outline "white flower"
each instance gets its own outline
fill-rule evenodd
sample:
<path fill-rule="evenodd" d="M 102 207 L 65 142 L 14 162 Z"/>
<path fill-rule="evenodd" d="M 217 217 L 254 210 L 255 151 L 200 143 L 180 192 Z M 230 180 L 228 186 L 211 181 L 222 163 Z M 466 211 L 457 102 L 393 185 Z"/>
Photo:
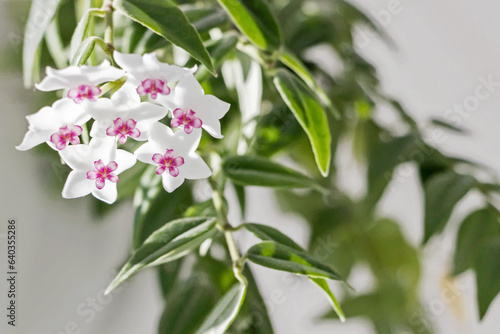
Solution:
<path fill-rule="evenodd" d="M 195 129 L 202 127 L 211 135 L 216 138 L 222 138 L 220 120 L 228 111 L 231 105 L 223 101 L 212 95 L 205 95 L 203 89 L 195 77 L 191 75 L 181 79 L 175 88 L 175 94 L 172 100 L 165 103 L 166 106 L 173 110 L 171 124 L 172 127 L 183 127 L 184 131 L 189 135 Z"/>
<path fill-rule="evenodd" d="M 77 105 L 69 99 L 62 99 L 57 101 L 50 107 L 45 107 L 34 114 L 25 116 L 29 123 L 29 129 L 20 145 L 16 146 L 17 149 L 23 151 L 30 149 L 46 141 L 53 149 L 62 150 L 70 143 L 74 145 L 81 143 L 79 137 L 83 130 L 81 126 L 88 121 L 90 117 L 81 106 Z"/>
<path fill-rule="evenodd" d="M 192 75 L 196 71 L 196 67 L 190 69 L 164 63 L 160 62 L 154 53 L 146 54 L 142 56 L 134 54 L 125 54 L 115 51 L 114 56 L 116 63 L 124 69 L 128 75 L 127 82 L 132 84 L 136 89 L 137 93 L 142 96 L 149 94 L 151 98 L 160 102 L 167 99 L 168 100 L 167 96 L 171 93 L 171 85 L 186 76 Z"/>
<path fill-rule="evenodd" d="M 161 175 L 164 188 L 168 192 L 172 192 L 182 184 L 185 179 L 203 179 L 211 176 L 211 170 L 198 154 L 194 153 L 201 139 L 201 132 L 189 135 L 182 131 L 174 132 L 166 125 L 159 123 L 154 123 L 150 130 L 150 136 L 148 142 L 135 151 L 134 153 L 139 161 L 157 166 L 156 174 Z"/>
<path fill-rule="evenodd" d="M 92 139 L 89 145 L 77 145 L 68 147 L 66 150 L 60 152 L 61 157 L 67 165 L 73 169 L 69 175 L 62 192 L 62 196 L 69 199 L 86 196 L 91 193 L 97 198 L 109 204 L 115 203 L 117 196 L 117 187 L 116 183 L 119 182 L 118 174 L 130 168 L 136 163 L 136 159 L 133 154 L 123 150 L 117 149 L 117 144 L 114 138 L 109 137 L 107 138 L 96 138 Z"/>
<path fill-rule="evenodd" d="M 166 108 L 147 102 L 141 102 L 140 97 L 135 93 L 135 89 L 127 83 L 124 86 L 112 95 L 111 99 L 102 98 L 87 107 L 87 111 L 96 120 L 90 133 L 92 137 L 104 138 L 108 136 L 117 137 L 121 144 L 125 143 L 128 137 L 141 141 L 147 140 L 150 126 L 154 123 L 165 117 L 168 111 Z"/>
<path fill-rule="evenodd" d="M 45 91 L 51 91 L 63 89 L 68 89 L 67 97 L 74 100 L 78 104 L 85 100 L 96 101 L 102 91 L 97 85 L 110 81 L 114 81 L 124 76 L 125 72 L 112 66 L 106 59 L 100 66 L 72 66 L 59 70 L 48 67 L 46 69 L 47 76 L 43 79 L 41 83 L 35 85 L 38 90 Z"/>

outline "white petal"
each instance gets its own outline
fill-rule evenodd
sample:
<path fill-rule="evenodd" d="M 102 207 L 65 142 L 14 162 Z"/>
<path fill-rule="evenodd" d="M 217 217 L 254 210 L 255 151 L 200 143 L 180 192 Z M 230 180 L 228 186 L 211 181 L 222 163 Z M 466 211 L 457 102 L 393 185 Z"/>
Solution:
<path fill-rule="evenodd" d="M 57 100 L 52 106 L 56 118 L 60 120 L 61 123 L 65 125 L 69 124 L 74 125 L 81 125 L 85 123 L 90 120 L 90 116 L 86 109 L 81 105 L 74 103 L 74 101 L 68 98 L 62 98 L 64 99 Z"/>
<path fill-rule="evenodd" d="M 128 169 L 134 166 L 137 161 L 136 157 L 131 153 L 120 149 L 116 151 L 116 155 L 114 161 L 118 164 L 118 168 L 116 169 L 115 174 L 119 174 Z"/>
<path fill-rule="evenodd" d="M 29 130 L 25 135 L 20 145 L 16 146 L 16 149 L 21 151 L 25 151 L 30 149 L 49 140 L 50 140 L 50 136 L 55 132 L 49 131 L 33 130 Z"/>
<path fill-rule="evenodd" d="M 182 78 L 177 85 L 175 89 L 175 94 L 176 102 L 181 105 L 188 107 L 191 100 L 196 99 L 204 95 L 204 92 L 202 87 L 193 75 L 189 75 Z"/>
<path fill-rule="evenodd" d="M 184 178 L 183 178 L 179 175 L 176 177 L 171 176 L 168 172 L 168 170 L 166 170 L 162 175 L 162 183 L 165 190 L 170 193 L 172 192 L 180 186 L 184 182 Z"/>
<path fill-rule="evenodd" d="M 114 159 L 116 155 L 117 147 L 116 138 L 107 136 L 106 138 L 94 138 L 90 141 L 89 146 L 89 155 L 85 158 L 87 162 L 92 163 L 100 159 L 106 163 Z"/>
<path fill-rule="evenodd" d="M 95 186 L 95 181 L 89 180 L 86 176 L 86 172 L 82 171 L 72 171 L 69 175 L 66 182 L 64 187 L 62 193 L 63 198 L 68 198 L 68 199 L 86 196 L 92 192 L 92 190 Z"/>
<path fill-rule="evenodd" d="M 67 165 L 74 170 L 85 171 L 91 170 L 93 165 L 93 161 L 89 161 L 87 158 L 89 154 L 90 148 L 86 145 L 80 144 L 78 145 L 71 145 L 67 147 L 63 150 L 59 152 L 60 156 Z"/>
<path fill-rule="evenodd" d="M 154 146 L 151 142 L 147 142 L 138 148 L 134 153 L 137 159 L 138 160 L 144 163 L 155 165 L 155 164 L 152 160 L 153 155 L 157 153 L 163 153 L 161 151 Z"/>
<path fill-rule="evenodd" d="M 203 179 L 207 178 L 213 174 L 209 167 L 198 154 L 193 153 L 188 156 L 184 158 L 185 164 L 179 167 L 180 174 L 183 178 L 190 179 Z"/>
<path fill-rule="evenodd" d="M 126 82 L 122 87 L 111 96 L 111 100 L 115 103 L 119 105 L 123 105 L 134 106 L 140 103 L 141 101 L 139 94 L 137 92 L 136 88 L 132 83 Z"/>
<path fill-rule="evenodd" d="M 201 131 L 194 131 L 190 134 L 186 134 L 183 130 L 179 130 L 174 134 L 174 138 L 168 143 L 175 152 L 182 155 L 186 155 L 190 153 L 195 151 L 199 145 L 201 139 L 202 133 Z"/>
<path fill-rule="evenodd" d="M 106 121 L 98 121 L 96 120 L 92 126 L 90 133 L 89 133 L 91 137 L 96 138 L 103 138 L 107 137 L 106 130 L 113 124 L 112 121 L 104 122 Z"/>
<path fill-rule="evenodd" d="M 96 188 L 92 191 L 92 195 L 98 199 L 108 204 L 112 204 L 116 201 L 117 197 L 117 187 L 116 183 L 111 183 L 113 182 L 106 181 L 104 188 L 100 190 Z"/>
<path fill-rule="evenodd" d="M 221 139 L 223 136 L 221 133 L 221 127 L 219 119 L 210 117 L 206 117 L 201 120 L 203 121 L 202 128 L 215 138 Z"/>
<path fill-rule="evenodd" d="M 152 124 L 150 130 L 150 137 L 149 141 L 157 147 L 162 149 L 165 148 L 173 142 L 174 134 L 171 128 L 161 123 L 157 122 Z"/>
<path fill-rule="evenodd" d="M 46 71 L 47 75 L 42 81 L 41 83 L 35 85 L 38 90 L 45 91 L 50 91 L 62 89 L 68 89 L 76 87 L 83 84 L 88 85 L 97 85 L 109 81 L 113 81 L 119 79 L 124 75 L 124 71 L 114 67 L 106 60 L 101 65 L 97 66 L 88 66 L 84 65 L 80 66 L 72 66 L 59 70 L 47 67 Z"/>

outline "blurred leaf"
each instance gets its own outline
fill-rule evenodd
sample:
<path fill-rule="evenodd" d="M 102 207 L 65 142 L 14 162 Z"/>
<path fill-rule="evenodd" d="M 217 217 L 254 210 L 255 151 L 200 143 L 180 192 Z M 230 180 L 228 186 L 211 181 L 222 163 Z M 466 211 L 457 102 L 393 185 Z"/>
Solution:
<path fill-rule="evenodd" d="M 218 232 L 215 228 L 216 220 L 211 218 L 200 217 L 198 218 L 184 218 L 175 220 L 167 223 L 162 227 L 151 234 L 137 250 L 133 254 L 106 290 L 106 294 L 110 292 L 119 285 L 143 268 L 147 266 L 153 266 L 169 262 L 184 256 L 200 245 L 204 241 Z"/>
<path fill-rule="evenodd" d="M 23 62 L 24 84 L 26 88 L 31 87 L 34 81 L 39 81 L 40 54 L 39 50 L 44 35 L 57 11 L 60 4 L 61 0 L 46 1 L 42 0 L 33 0 L 32 3 L 24 35 Z"/>
<path fill-rule="evenodd" d="M 456 126 L 446 121 L 441 119 L 440 119 L 435 118 L 431 119 L 432 124 L 434 125 L 445 129 L 456 133 L 465 134 L 467 131 L 464 129 Z"/>
<path fill-rule="evenodd" d="M 179 275 L 182 264 L 182 260 L 173 261 L 159 266 L 157 270 L 160 287 L 162 292 L 162 296 L 166 298 L 168 297 L 171 291 L 173 291 Z"/>
<path fill-rule="evenodd" d="M 144 242 L 148 236 L 162 226 L 166 222 L 181 217 L 184 212 L 192 203 L 192 198 L 188 187 L 181 187 L 176 190 L 175 194 L 170 194 L 163 189 L 161 182 L 161 178 L 156 175 L 154 167 L 148 167 L 140 178 L 140 185 L 136 189 L 134 197 L 134 204 L 135 210 L 134 221 L 133 244 L 133 249 L 135 249 Z"/>
<path fill-rule="evenodd" d="M 312 257 L 305 253 L 296 249 L 269 241 L 265 241 L 251 247 L 245 256 L 251 261 L 262 266 L 277 270 L 284 271 L 316 278 L 326 278 L 336 280 L 344 280 L 332 268 L 312 258 Z"/>
<path fill-rule="evenodd" d="M 64 49 L 63 41 L 62 41 L 59 30 L 59 25 L 57 19 L 57 15 L 51 22 L 46 32 L 45 37 L 46 42 L 48 50 L 57 67 L 62 68 L 67 67 L 68 63 Z"/>
<path fill-rule="evenodd" d="M 263 50 L 273 51 L 279 49 L 281 45 L 281 35 L 279 27 L 275 17 L 266 0 L 217 0 L 226 11 L 234 23 L 246 36 L 250 41 Z"/>
<path fill-rule="evenodd" d="M 222 167 L 224 174 L 231 179 L 234 183 L 246 186 L 248 185 L 281 188 L 302 188 L 306 187 L 319 188 L 318 183 L 306 176 L 289 168 L 271 161 L 265 158 L 254 156 L 234 156 L 226 158 L 223 162 Z"/>
<path fill-rule="evenodd" d="M 216 41 L 211 44 L 207 45 L 207 49 L 212 59 L 216 70 L 221 66 L 224 59 L 235 49 L 238 39 L 235 35 L 227 35 L 222 38 Z M 201 66 L 196 73 L 196 78 L 201 82 L 206 80 L 210 78 L 210 72 L 206 66 Z"/>
<path fill-rule="evenodd" d="M 280 55 L 280 60 L 295 73 L 314 91 L 324 104 L 328 108 L 333 112 L 336 117 L 340 117 L 338 113 L 334 108 L 329 98 L 322 88 L 318 85 L 316 81 L 306 66 L 302 62 L 299 58 L 294 55 L 291 51 L 285 50 Z"/>
<path fill-rule="evenodd" d="M 238 283 L 231 288 L 219 301 L 204 321 L 197 333 L 200 334 L 223 334 L 235 319 L 241 307 L 245 297 L 247 289 L 247 287 Z"/>
<path fill-rule="evenodd" d="M 308 136 L 312 147 L 316 162 L 320 171 L 323 176 L 327 176 L 331 160 L 331 136 L 326 115 L 315 95 L 307 85 L 297 79 L 297 77 L 286 70 L 279 69 L 274 79 L 274 83 L 284 101 L 295 115 L 298 121 Z"/>
<path fill-rule="evenodd" d="M 193 205 L 186 209 L 184 213 L 184 217 L 188 218 L 189 217 L 217 217 L 217 212 L 214 206 L 212 198 L 208 200 L 204 201 Z M 224 204 L 227 206 L 227 203 Z"/>
<path fill-rule="evenodd" d="M 459 174 L 451 171 L 436 175 L 429 179 L 424 186 L 425 198 L 425 209 L 424 236 L 423 243 L 426 243 L 434 235 L 440 232 L 445 226 L 452 213 L 453 210 L 458 201 L 464 197 L 477 183 L 473 176 Z"/>
<path fill-rule="evenodd" d="M 420 140 L 417 136 L 411 135 L 393 138 L 389 141 L 385 142 L 381 142 L 379 138 L 372 138 L 371 141 L 375 141 L 369 153 L 368 178 L 368 195 L 365 200 L 369 208 L 373 207 L 378 201 L 391 180 L 394 169 L 399 164 L 404 163 L 416 158 L 420 155 L 425 153 L 425 146 L 421 144 Z"/>
<path fill-rule="evenodd" d="M 210 72 L 216 74 L 211 58 L 204 46 L 198 33 L 195 28 L 191 25 L 182 11 L 171 0 L 114 0 L 114 6 L 121 11 L 124 15 L 141 24 L 178 46 L 182 48 L 207 67 Z"/>
<path fill-rule="evenodd" d="M 259 289 L 251 271 L 248 265 L 243 269 L 243 274 L 248 282 L 247 294 L 244 301 L 237 318 L 228 330 L 227 333 L 261 334 L 272 334 L 274 333 L 265 302 L 260 294 Z"/>
<path fill-rule="evenodd" d="M 498 236 L 482 246 L 482 250 L 475 268 L 476 274 L 477 296 L 479 311 L 479 319 L 483 319 L 491 303 L 500 291 L 500 237 Z"/>
<path fill-rule="evenodd" d="M 214 292 L 213 287 L 206 280 L 200 279 L 196 275 L 180 283 L 167 298 L 166 302 L 166 306 L 160 322 L 158 334 L 193 334 L 209 312 L 215 301 L 217 296 Z"/>
<path fill-rule="evenodd" d="M 469 214 L 462 223 L 458 232 L 455 250 L 454 263 L 454 275 L 457 275 L 474 266 L 478 261 L 479 256 L 481 252 L 481 246 L 486 244 L 490 239 L 494 238 L 500 234 L 500 225 L 499 220 L 500 216 L 496 209 L 490 207 L 486 207 Z"/>
<path fill-rule="evenodd" d="M 240 211 L 242 219 L 246 218 L 245 217 L 246 209 L 246 194 L 245 187 L 240 185 L 234 184 L 233 185 L 234 189 L 237 197 L 240 209 Z"/>

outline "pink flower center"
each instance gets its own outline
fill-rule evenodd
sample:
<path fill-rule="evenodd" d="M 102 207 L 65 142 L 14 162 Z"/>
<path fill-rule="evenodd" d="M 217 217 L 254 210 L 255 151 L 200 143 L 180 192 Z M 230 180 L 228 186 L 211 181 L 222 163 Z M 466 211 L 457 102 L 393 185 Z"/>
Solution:
<path fill-rule="evenodd" d="M 106 129 L 106 134 L 109 136 L 118 136 L 119 144 L 123 144 L 127 141 L 127 136 L 131 137 L 135 139 L 139 138 L 141 134 L 140 130 L 136 128 L 137 122 L 133 119 L 128 119 L 127 121 L 123 121 L 121 118 L 118 118 L 113 121 L 114 125 Z"/>
<path fill-rule="evenodd" d="M 96 86 L 88 85 L 80 85 L 79 87 L 73 88 L 68 91 L 67 97 L 73 99 L 75 103 L 79 104 L 80 103 L 87 99 L 91 101 L 96 101 L 98 98 L 101 92 L 100 88 Z"/>
<path fill-rule="evenodd" d="M 179 156 L 174 156 L 174 151 L 171 149 L 167 149 L 164 155 L 157 153 L 153 155 L 152 159 L 158 166 L 156 169 L 156 174 L 161 175 L 168 169 L 171 176 L 176 177 L 179 175 L 179 171 L 178 167 L 183 165 L 184 161 L 183 157 Z"/>
<path fill-rule="evenodd" d="M 171 121 L 171 127 L 178 127 L 183 126 L 185 133 L 190 134 L 194 128 L 201 128 L 203 123 L 201 119 L 194 116 L 196 114 L 193 110 L 187 109 L 182 109 L 178 108 L 173 111 L 173 118 Z"/>
<path fill-rule="evenodd" d="M 98 190 L 104 189 L 105 184 L 106 179 L 111 182 L 116 183 L 119 181 L 119 177 L 112 173 L 117 169 L 118 165 L 115 161 L 110 161 L 107 166 L 103 163 L 101 159 L 94 162 L 95 169 L 87 172 L 87 179 L 91 180 L 95 180 L 95 184 Z"/>
<path fill-rule="evenodd" d="M 69 141 L 72 145 L 76 145 L 80 143 L 79 137 L 82 133 L 83 129 L 79 126 L 67 125 L 59 128 L 59 132 L 57 132 L 51 135 L 50 140 L 56 147 L 59 150 L 63 150 L 66 146 Z"/>
<path fill-rule="evenodd" d="M 167 84 L 167 82 L 160 79 L 147 79 L 142 81 L 141 85 L 137 87 L 137 93 L 142 96 L 150 94 L 152 99 L 156 99 L 159 94 L 165 95 L 169 95 L 171 91 Z"/>

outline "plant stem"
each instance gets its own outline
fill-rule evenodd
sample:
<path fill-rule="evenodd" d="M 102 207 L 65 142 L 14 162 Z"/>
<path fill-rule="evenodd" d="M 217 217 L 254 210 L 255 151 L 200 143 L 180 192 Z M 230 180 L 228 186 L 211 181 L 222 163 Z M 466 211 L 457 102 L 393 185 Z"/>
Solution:
<path fill-rule="evenodd" d="M 222 230 L 224 234 L 229 251 L 230 256 L 233 264 L 233 271 L 236 277 L 241 284 L 246 285 L 248 284 L 247 280 L 242 273 L 243 267 L 244 262 L 240 254 L 232 232 L 234 229 L 229 222 L 227 218 L 227 209 L 225 205 L 223 193 L 219 188 L 214 180 L 210 178 L 210 182 L 213 190 L 213 194 L 212 198 L 218 217 L 217 224 L 220 230 Z"/>
<path fill-rule="evenodd" d="M 103 7 L 103 8 L 105 12 L 105 30 L 104 39 L 107 44 L 111 46 L 113 46 L 114 42 L 114 36 L 113 15 L 114 9 L 113 7 L 112 0 L 105 0 Z"/>

